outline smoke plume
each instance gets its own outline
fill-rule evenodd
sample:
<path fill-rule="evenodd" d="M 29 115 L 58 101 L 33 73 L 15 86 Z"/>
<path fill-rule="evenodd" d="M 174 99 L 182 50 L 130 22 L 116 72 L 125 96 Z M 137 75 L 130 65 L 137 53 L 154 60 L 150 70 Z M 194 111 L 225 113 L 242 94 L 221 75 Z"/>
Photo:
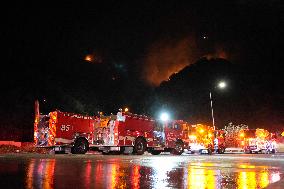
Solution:
<path fill-rule="evenodd" d="M 196 62 L 199 58 L 204 57 L 209 59 L 214 58 L 223 58 L 228 59 L 228 54 L 226 53 L 225 46 L 215 45 L 213 48 L 204 50 L 204 48 L 201 48 L 201 43 L 193 37 L 188 37 L 178 40 L 161 40 L 154 43 L 149 47 L 148 52 L 145 58 L 145 64 L 143 72 L 145 78 L 148 83 L 154 86 L 158 86 L 161 82 L 167 80 L 174 73 L 178 72 L 187 66 Z"/>
<path fill-rule="evenodd" d="M 197 55 L 196 49 L 197 51 L 195 40 L 190 38 L 187 38 L 176 41 L 168 41 L 170 40 L 159 41 L 155 43 L 150 47 L 147 55 L 145 61 L 144 74 L 146 80 L 151 84 L 155 86 L 160 85 L 161 81 L 166 80 L 174 73 L 179 71 L 191 63 L 196 59 Z"/>

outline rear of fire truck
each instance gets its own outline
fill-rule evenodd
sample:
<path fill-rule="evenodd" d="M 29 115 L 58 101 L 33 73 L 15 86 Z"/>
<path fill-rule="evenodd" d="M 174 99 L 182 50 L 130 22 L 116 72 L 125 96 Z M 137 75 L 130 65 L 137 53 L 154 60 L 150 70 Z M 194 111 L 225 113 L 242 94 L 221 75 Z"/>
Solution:
<path fill-rule="evenodd" d="M 54 111 L 46 115 L 40 115 L 39 118 L 38 124 L 35 124 L 34 140 L 37 147 L 45 147 L 52 148 L 56 152 L 67 152 L 71 151 L 71 153 L 78 154 L 85 154 L 89 149 L 89 145 L 93 143 L 93 135 L 94 125 L 96 121 L 97 121 L 95 117 L 65 112 Z"/>
<path fill-rule="evenodd" d="M 187 152 L 192 154 L 196 153 L 203 154 L 211 154 L 213 149 L 212 150 L 213 147 L 214 131 L 212 127 L 202 124 L 198 124 L 194 125 L 188 125 L 188 140 L 189 140 Z"/>
<path fill-rule="evenodd" d="M 88 116 L 66 112 L 56 111 L 51 112 L 47 115 L 43 115 L 39 113 L 38 102 L 36 102 L 36 113 L 34 125 L 34 142 L 36 147 L 50 148 L 57 152 L 71 152 L 75 154 L 82 154 L 86 153 L 89 149 L 89 144 L 93 144 L 93 135 L 94 125 L 97 120 L 96 117 Z"/>
<path fill-rule="evenodd" d="M 196 153 L 201 154 L 212 154 L 215 150 L 215 153 L 224 153 L 226 148 L 225 144 L 225 140 L 224 131 L 220 130 L 214 130 L 213 127 L 207 125 L 201 124 L 197 124 L 195 125 L 188 125 L 188 146 L 187 153 L 191 153 L 192 154 Z"/>
<path fill-rule="evenodd" d="M 50 113 L 46 115 L 42 115 L 39 110 L 39 102 L 37 99 L 35 102 L 35 111 L 34 130 L 34 143 L 36 147 L 49 147 L 54 145 L 54 141 L 55 131 L 54 123 L 56 122 L 56 115 L 55 117 L 53 113 Z"/>
<path fill-rule="evenodd" d="M 246 130 L 245 133 L 246 138 L 244 140 L 244 149 L 245 153 L 275 153 L 276 151 L 276 141 L 270 138 L 270 134 L 267 130 L 263 129 L 248 129 L 250 130 Z"/>

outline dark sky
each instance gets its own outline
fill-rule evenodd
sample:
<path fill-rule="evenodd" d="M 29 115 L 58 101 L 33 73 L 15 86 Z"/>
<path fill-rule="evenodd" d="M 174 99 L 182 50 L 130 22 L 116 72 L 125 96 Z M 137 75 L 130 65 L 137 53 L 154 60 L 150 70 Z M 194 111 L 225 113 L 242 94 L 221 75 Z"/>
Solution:
<path fill-rule="evenodd" d="M 256 2 L 252 1 L 231 1 L 235 3 L 222 3 L 218 1 L 207 3 L 189 3 L 169 1 L 157 3 L 146 2 L 138 3 L 107 1 L 103 4 L 85 4 L 81 6 L 76 4 L 52 5 L 13 5 L 5 15 L 4 39 L 8 40 L 8 58 L 18 56 L 32 57 L 35 59 L 40 58 L 43 64 L 49 61 L 63 62 L 76 61 L 73 59 L 83 57 L 87 51 L 96 51 L 104 54 L 104 59 L 110 58 L 117 61 L 135 62 L 139 59 L 147 56 L 147 50 L 154 44 L 161 41 L 172 42 L 187 38 L 193 38 L 201 54 L 206 52 L 210 49 L 214 49 L 216 45 L 223 46 L 232 52 L 236 47 L 243 51 L 238 53 L 250 54 L 250 59 L 257 59 L 261 50 L 263 56 L 271 58 L 273 54 L 273 46 L 280 44 L 282 17 L 283 6 L 278 0 Z M 208 40 L 201 40 L 205 35 Z"/>
<path fill-rule="evenodd" d="M 248 65 L 259 73 L 267 71 L 276 82 L 283 83 L 283 78 L 279 75 L 281 69 L 283 28 L 283 4 L 280 0 L 254 1 L 239 0 L 227 2 L 217 1 L 192 3 L 172 1 L 142 1 L 138 2 L 124 1 L 103 1 L 106 3 L 96 3 L 80 5 L 71 3 L 61 4 L 15 4 L 5 7 L 6 10 L 2 17 L 2 26 L 3 50 L 2 60 L 1 79 L 6 93 L 2 99 L 2 113 L 8 104 L 13 104 L 13 99 L 25 94 L 36 98 L 51 90 L 50 85 L 65 87 L 72 92 L 72 85 L 91 85 L 98 90 L 104 90 L 103 85 L 113 86 L 107 80 L 120 80 L 115 85 L 120 85 L 126 88 L 133 88 L 133 92 L 126 91 L 135 96 L 144 87 L 155 87 L 172 74 L 179 71 L 186 66 L 195 63 L 200 57 L 218 57 L 225 58 L 235 64 Z M 118 102 L 120 98 L 110 100 L 102 98 L 103 94 L 96 100 L 104 102 L 113 101 Z M 84 61 L 85 56 L 89 54 L 95 59 L 91 62 Z M 27 97 L 16 102 L 22 102 L 30 98 Z M 90 95 L 97 92 L 91 91 Z M 11 111 L 15 107 L 11 106 Z"/>
<path fill-rule="evenodd" d="M 222 55 L 236 63 L 267 64 L 275 68 L 279 65 L 280 44 L 283 16 L 283 7 L 280 1 L 240 1 L 225 3 L 220 1 L 191 3 L 169 1 L 163 2 L 151 1 L 135 3 L 112 1 L 106 1 L 109 3 L 87 4 L 80 6 L 75 4 L 53 5 L 12 5 L 5 14 L 3 36 L 7 44 L 5 54 L 9 62 L 26 65 L 31 64 L 39 67 L 49 64 L 59 64 L 63 65 L 76 64 L 88 53 L 95 53 L 107 64 L 120 64 L 127 65 L 130 71 L 145 71 L 137 74 L 146 77 L 151 73 L 145 67 L 149 61 L 153 65 L 152 56 L 169 56 L 168 50 L 173 52 L 173 58 L 186 56 L 189 61 L 169 63 L 162 63 L 154 61 L 165 73 L 167 69 L 178 71 L 187 64 L 195 62 L 199 57 L 210 54 Z M 186 50 L 187 55 L 177 53 Z M 159 78 L 157 84 L 164 78 Z M 174 67 L 173 64 L 182 64 Z M 157 48 L 162 51 L 157 53 Z M 159 64 L 167 64 L 162 66 Z"/>

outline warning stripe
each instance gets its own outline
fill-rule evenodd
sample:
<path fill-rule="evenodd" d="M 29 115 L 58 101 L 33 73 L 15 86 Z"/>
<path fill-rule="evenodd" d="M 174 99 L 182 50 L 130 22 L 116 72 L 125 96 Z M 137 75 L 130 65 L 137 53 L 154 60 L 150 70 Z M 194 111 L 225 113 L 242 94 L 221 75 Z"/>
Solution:
<path fill-rule="evenodd" d="M 37 99 L 35 102 L 35 113 L 34 128 L 34 140 L 35 146 L 38 142 L 37 134 L 38 130 L 39 116 L 39 103 Z"/>
<path fill-rule="evenodd" d="M 57 112 L 50 112 L 49 128 L 50 129 L 49 132 L 48 144 L 50 145 L 54 145 L 55 143 L 56 130 L 57 116 Z"/>
<path fill-rule="evenodd" d="M 37 134 L 38 130 L 38 122 L 39 121 L 35 120 L 34 127 L 34 144 L 36 145 L 38 142 Z"/>

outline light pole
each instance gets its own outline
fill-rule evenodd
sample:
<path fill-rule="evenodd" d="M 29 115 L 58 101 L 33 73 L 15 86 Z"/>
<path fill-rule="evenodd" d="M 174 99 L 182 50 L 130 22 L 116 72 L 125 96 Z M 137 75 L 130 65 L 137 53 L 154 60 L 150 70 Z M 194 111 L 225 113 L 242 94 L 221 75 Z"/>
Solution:
<path fill-rule="evenodd" d="M 211 110 L 212 122 L 213 128 L 215 132 L 215 126 L 214 115 L 213 104 L 211 90 L 209 94 L 210 96 L 210 102 Z"/>
<path fill-rule="evenodd" d="M 214 116 L 213 103 L 212 94 L 210 90 L 209 94 L 210 100 L 211 113 L 212 119 L 212 123 L 214 131 L 215 131 L 215 123 Z M 222 81 L 218 83 L 218 88 L 223 89 L 226 87 L 226 82 Z"/>

